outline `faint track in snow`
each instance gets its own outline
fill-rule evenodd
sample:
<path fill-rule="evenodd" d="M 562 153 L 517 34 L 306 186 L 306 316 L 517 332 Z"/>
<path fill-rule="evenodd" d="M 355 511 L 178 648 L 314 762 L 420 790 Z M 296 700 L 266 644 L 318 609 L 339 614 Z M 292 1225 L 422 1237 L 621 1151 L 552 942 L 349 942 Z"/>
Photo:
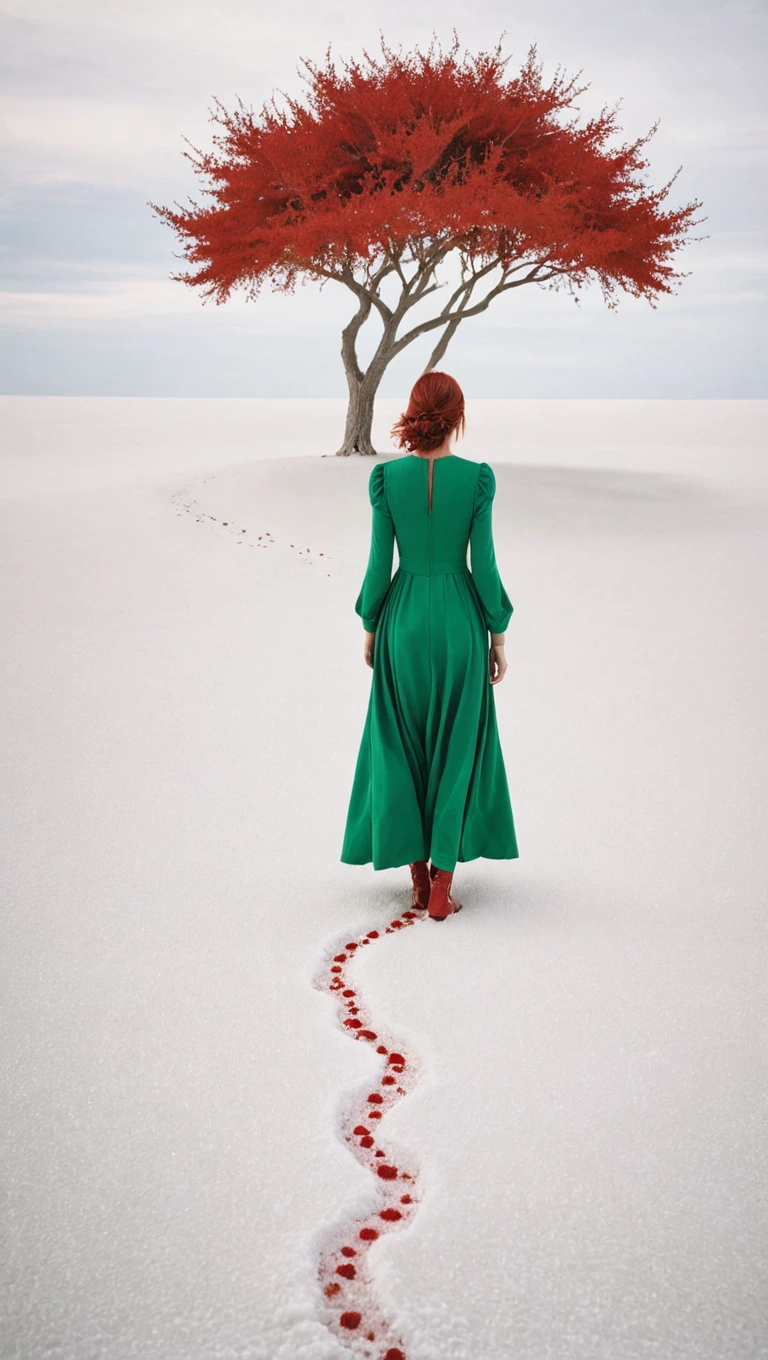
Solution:
<path fill-rule="evenodd" d="M 382 1060 L 380 1075 L 351 1097 L 338 1132 L 358 1162 L 372 1173 L 378 1193 L 377 1205 L 367 1216 L 338 1224 L 328 1233 L 320 1251 L 318 1271 L 321 1288 L 331 1310 L 328 1324 L 338 1339 L 348 1345 L 352 1353 L 370 1360 L 407 1360 L 406 1347 L 393 1334 L 375 1298 L 374 1282 L 365 1257 L 372 1243 L 386 1232 L 396 1231 L 407 1224 L 418 1207 L 418 1164 L 406 1155 L 388 1153 L 377 1133 L 385 1114 L 415 1086 L 422 1064 L 401 1044 L 397 1044 L 383 1026 L 374 1021 L 357 988 L 346 979 L 347 968 L 359 951 L 384 935 L 407 928 L 426 916 L 420 910 L 408 909 L 381 930 L 374 929 L 330 951 L 312 979 L 314 986 L 339 1001 L 339 1024 L 352 1039 L 370 1044 Z"/>
<path fill-rule="evenodd" d="M 203 509 L 198 500 L 192 493 L 190 487 L 177 491 L 171 495 L 170 501 L 178 516 L 186 513 L 194 517 L 196 523 L 216 524 L 228 532 L 236 546 L 261 549 L 280 548 L 294 553 L 303 564 L 311 566 L 321 566 L 336 565 L 337 560 L 322 550 L 313 553 L 309 547 L 301 547 L 294 543 L 279 543 L 268 529 L 259 534 L 252 530 L 249 538 L 243 536 L 249 533 L 248 528 L 239 526 L 230 518 L 225 519 L 211 514 Z M 215 480 L 212 476 L 202 481 Z"/>

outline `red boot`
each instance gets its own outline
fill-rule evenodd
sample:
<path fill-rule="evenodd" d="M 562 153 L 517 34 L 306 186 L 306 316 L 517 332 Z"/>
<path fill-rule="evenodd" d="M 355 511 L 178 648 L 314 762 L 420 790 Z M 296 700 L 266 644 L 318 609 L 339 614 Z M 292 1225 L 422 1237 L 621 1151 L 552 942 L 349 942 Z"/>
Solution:
<path fill-rule="evenodd" d="M 422 860 L 409 864 L 413 886 L 413 897 L 412 908 L 420 910 L 427 909 L 430 900 L 431 886 L 431 880 L 426 860 Z"/>
<path fill-rule="evenodd" d="M 451 893 L 453 871 L 442 870 L 432 865 L 430 869 L 430 876 L 432 883 L 429 901 L 429 917 L 433 920 L 443 920 L 461 909 L 463 904 L 454 899 Z"/>

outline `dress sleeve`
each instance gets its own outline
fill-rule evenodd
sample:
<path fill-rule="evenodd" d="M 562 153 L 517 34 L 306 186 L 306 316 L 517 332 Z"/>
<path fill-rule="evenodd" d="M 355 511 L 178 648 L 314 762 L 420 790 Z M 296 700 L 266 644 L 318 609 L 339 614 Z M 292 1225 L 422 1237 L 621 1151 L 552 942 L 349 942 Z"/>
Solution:
<path fill-rule="evenodd" d="M 369 498 L 372 508 L 372 524 L 369 560 L 362 586 L 355 605 L 355 612 L 361 617 L 365 631 L 375 632 L 379 613 L 391 581 L 395 535 L 393 522 L 387 501 L 385 472 L 386 464 L 374 465 L 369 480 Z"/>
<path fill-rule="evenodd" d="M 496 565 L 492 526 L 492 505 L 496 487 L 495 473 L 488 463 L 480 463 L 470 535 L 471 572 L 482 604 L 486 626 L 491 633 L 500 633 L 506 630 L 513 612 L 513 607 L 502 582 Z"/>

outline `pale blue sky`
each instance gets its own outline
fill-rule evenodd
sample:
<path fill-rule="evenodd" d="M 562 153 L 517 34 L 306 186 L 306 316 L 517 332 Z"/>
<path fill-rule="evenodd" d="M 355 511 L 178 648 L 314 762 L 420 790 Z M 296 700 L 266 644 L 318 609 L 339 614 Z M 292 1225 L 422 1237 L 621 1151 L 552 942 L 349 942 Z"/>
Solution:
<path fill-rule="evenodd" d="M 511 73 L 535 41 L 545 80 L 559 67 L 591 87 L 576 101 L 583 118 L 619 101 L 619 141 L 631 141 L 662 121 L 645 149 L 648 183 L 659 188 L 683 165 L 666 202 L 670 207 L 700 198 L 698 237 L 677 256 L 676 269 L 693 271 L 656 309 L 628 296 L 610 313 L 596 284 L 582 291 L 578 308 L 567 293 L 521 288 L 460 328 L 442 363 L 476 397 L 764 397 L 768 235 L 765 192 L 768 133 L 764 89 L 768 11 L 753 0 L 652 0 L 642 6 L 617 6 L 614 0 L 588 0 L 577 7 L 562 0 L 426 4 L 421 0 L 395 0 L 387 6 L 296 0 L 270 6 L 237 0 L 135 0 L 127 7 L 108 0 L 4 0 L 0 7 L 3 185 L 0 257 L 0 392 L 35 394 L 189 396 L 345 396 L 339 348 L 341 327 L 355 306 L 344 288 L 305 286 L 290 297 L 269 294 L 246 304 L 242 292 L 220 307 L 167 276 L 185 266 L 175 234 L 155 217 L 146 202 L 203 201 L 201 186 L 184 151 L 212 146 L 214 95 L 231 111 L 239 97 L 257 110 L 276 88 L 300 95 L 299 57 L 321 60 L 329 41 L 339 57 L 378 49 L 380 27 L 390 45 L 427 45 L 434 26 L 444 46 L 455 26 L 463 48 L 491 49 L 502 34 Z M 382 384 L 382 395 L 404 395 L 426 358 L 427 344 L 404 353 Z"/>

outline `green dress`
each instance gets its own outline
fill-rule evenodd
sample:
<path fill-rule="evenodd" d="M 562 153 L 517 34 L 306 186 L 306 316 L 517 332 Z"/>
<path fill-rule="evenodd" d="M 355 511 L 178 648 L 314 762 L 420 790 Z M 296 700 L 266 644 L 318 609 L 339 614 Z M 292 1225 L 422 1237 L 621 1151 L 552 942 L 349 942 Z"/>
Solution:
<path fill-rule="evenodd" d="M 489 681 L 489 632 L 504 632 L 514 611 L 497 570 L 492 533 L 492 505 L 496 483 L 491 465 L 448 454 L 432 460 L 414 453 L 374 465 L 369 479 L 372 531 L 369 561 L 355 609 L 367 631 L 376 632 L 369 704 L 354 774 L 340 861 L 383 869 L 430 858 L 440 868 L 453 871 L 458 860 L 517 858 L 518 852 L 507 778 L 497 727 L 494 688 Z M 392 577 L 393 547 L 396 540 L 400 562 Z"/>

